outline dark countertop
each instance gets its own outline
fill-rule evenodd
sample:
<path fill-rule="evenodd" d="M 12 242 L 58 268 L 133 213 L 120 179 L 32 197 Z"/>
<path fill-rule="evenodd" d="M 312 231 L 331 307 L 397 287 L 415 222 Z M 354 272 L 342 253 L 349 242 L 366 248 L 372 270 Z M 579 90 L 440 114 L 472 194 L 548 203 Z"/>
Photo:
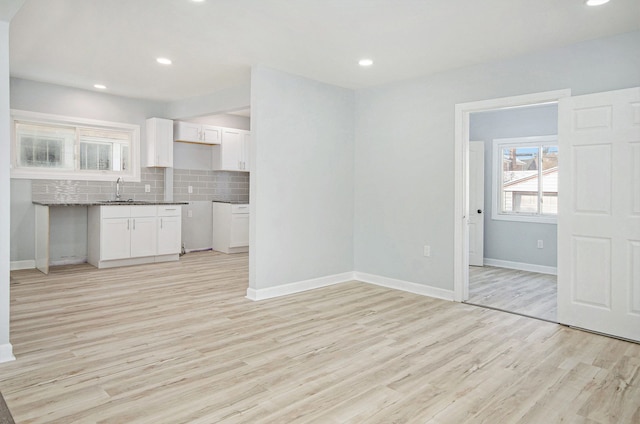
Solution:
<path fill-rule="evenodd" d="M 249 204 L 249 202 L 247 201 L 236 201 L 218 200 L 214 200 L 211 202 L 215 203 L 219 203 L 234 204 Z"/>
<path fill-rule="evenodd" d="M 34 201 L 31 203 L 44 206 L 119 206 L 142 205 L 188 205 L 188 202 L 176 202 L 172 201 L 168 202 L 162 201 L 117 201 L 119 202 L 111 201 L 70 201 L 66 202 L 62 201 Z"/>

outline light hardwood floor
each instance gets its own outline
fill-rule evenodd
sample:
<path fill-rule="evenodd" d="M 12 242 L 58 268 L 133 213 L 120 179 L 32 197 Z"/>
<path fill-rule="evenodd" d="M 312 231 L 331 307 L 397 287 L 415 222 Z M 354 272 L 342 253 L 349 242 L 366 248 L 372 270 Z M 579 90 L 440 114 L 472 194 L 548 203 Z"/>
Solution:
<path fill-rule="evenodd" d="M 0 364 L 0 388 L 17 423 L 493 423 L 640 423 L 640 346 L 525 317 L 383 288 L 358 282 L 351 282 L 275 299 L 253 302 L 244 298 L 247 284 L 247 254 L 227 256 L 205 252 L 187 254 L 180 262 L 101 270 L 86 266 L 54 267 L 48 277 L 36 271 L 13 271 L 11 289 L 11 338 L 18 361 Z"/>
<path fill-rule="evenodd" d="M 551 321 L 557 323 L 557 276 L 490 266 L 479 267 L 472 266 L 469 269 L 469 296 L 468 303 L 504 310 Z"/>

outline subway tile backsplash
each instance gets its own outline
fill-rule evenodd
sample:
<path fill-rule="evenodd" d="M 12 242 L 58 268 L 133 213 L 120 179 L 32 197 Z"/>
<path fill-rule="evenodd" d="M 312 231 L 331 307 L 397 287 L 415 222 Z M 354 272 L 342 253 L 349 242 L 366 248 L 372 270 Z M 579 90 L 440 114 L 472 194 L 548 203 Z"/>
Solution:
<path fill-rule="evenodd" d="M 249 202 L 249 174 L 241 172 L 174 169 L 174 190 L 173 197 L 174 201 L 210 201 L 215 200 L 222 201 Z M 53 202 L 75 202 L 109 200 L 115 199 L 115 180 L 109 182 L 76 180 L 32 180 L 32 201 Z M 164 168 L 141 168 L 141 182 L 134 182 L 126 181 L 121 188 L 121 198 L 142 201 L 164 201 Z M 150 192 L 146 194 L 145 189 L 146 184 L 150 185 Z M 189 186 L 193 188 L 189 194 Z"/>
<path fill-rule="evenodd" d="M 57 180 L 32 180 L 32 201 L 61 202 L 115 200 L 116 185 L 114 181 Z M 121 198 L 125 200 L 131 199 L 141 201 L 162 201 L 164 197 L 164 170 L 160 168 L 141 168 L 141 182 L 133 182 L 125 180 L 121 187 Z M 146 194 L 145 189 L 146 184 L 150 185 L 150 192 Z"/>
<path fill-rule="evenodd" d="M 210 201 L 215 200 L 220 201 L 249 202 L 249 174 L 244 172 L 174 169 L 174 201 Z M 192 193 L 189 193 L 189 186 L 192 186 Z"/>

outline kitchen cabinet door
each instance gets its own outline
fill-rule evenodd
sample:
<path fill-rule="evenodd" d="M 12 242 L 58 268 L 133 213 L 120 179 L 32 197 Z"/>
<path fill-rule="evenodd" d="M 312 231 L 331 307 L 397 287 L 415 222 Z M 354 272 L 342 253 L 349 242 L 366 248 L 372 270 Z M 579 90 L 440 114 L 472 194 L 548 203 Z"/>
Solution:
<path fill-rule="evenodd" d="M 222 146 L 221 144 L 222 153 L 222 168 L 228 170 L 241 170 L 240 164 L 241 160 L 242 142 L 242 133 L 237 130 L 225 130 L 223 131 Z"/>
<path fill-rule="evenodd" d="M 223 128 L 221 143 L 219 146 L 214 146 L 213 157 L 213 170 L 242 171 L 249 171 L 248 160 L 249 152 L 250 132 L 242 130 Z"/>
<path fill-rule="evenodd" d="M 249 213 L 235 213 L 231 214 L 230 233 L 229 247 L 244 247 L 249 245 Z"/>
<path fill-rule="evenodd" d="M 129 258 L 131 254 L 130 245 L 130 218 L 106 218 L 102 220 L 101 227 L 100 244 L 101 242 L 100 257 L 101 260 L 108 260 Z"/>
<path fill-rule="evenodd" d="M 201 133 L 202 137 L 202 142 L 208 144 L 221 144 L 222 128 L 204 125 L 203 124 Z"/>
<path fill-rule="evenodd" d="M 248 132 L 243 132 L 242 137 L 241 165 L 242 171 L 250 171 L 250 153 L 251 133 L 247 131 Z"/>
<path fill-rule="evenodd" d="M 199 143 L 201 140 L 200 131 L 201 133 L 201 125 L 187 122 L 177 121 L 174 124 L 174 137 L 175 141 L 181 141 Z"/>
<path fill-rule="evenodd" d="M 179 254 L 181 250 L 181 216 L 166 216 L 158 218 L 158 243 L 157 254 L 159 255 L 174 254 Z"/>
<path fill-rule="evenodd" d="M 147 142 L 147 167 L 173 167 L 173 121 L 168 119 L 155 118 L 151 118 L 146 120 Z"/>
<path fill-rule="evenodd" d="M 156 223 L 156 216 L 152 217 L 141 217 L 131 218 L 131 257 L 137 257 L 152 256 L 156 255 L 156 238 L 157 234 Z"/>

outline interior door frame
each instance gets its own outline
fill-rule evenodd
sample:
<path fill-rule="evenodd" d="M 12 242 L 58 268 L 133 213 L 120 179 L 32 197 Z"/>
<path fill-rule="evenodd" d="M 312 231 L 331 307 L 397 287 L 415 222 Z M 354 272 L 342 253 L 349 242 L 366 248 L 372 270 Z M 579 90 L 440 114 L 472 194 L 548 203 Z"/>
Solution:
<path fill-rule="evenodd" d="M 572 96 L 570 88 L 550 91 L 457 104 L 455 106 L 454 183 L 454 283 L 454 300 L 460 302 L 466 301 L 469 297 L 468 262 L 468 233 L 469 193 L 468 163 L 469 151 L 469 122 L 471 113 L 556 102 L 563 98 Z"/>

